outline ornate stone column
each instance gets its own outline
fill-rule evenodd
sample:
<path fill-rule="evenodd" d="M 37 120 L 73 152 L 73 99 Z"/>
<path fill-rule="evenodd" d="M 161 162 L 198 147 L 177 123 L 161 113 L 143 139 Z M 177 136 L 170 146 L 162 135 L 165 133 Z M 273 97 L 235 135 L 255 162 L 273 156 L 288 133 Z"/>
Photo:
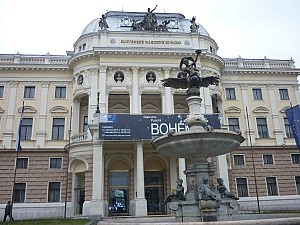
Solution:
<path fill-rule="evenodd" d="M 284 142 L 283 135 L 283 131 L 280 126 L 280 123 L 278 115 L 278 111 L 276 103 L 276 99 L 274 91 L 274 85 L 267 85 L 268 90 L 269 94 L 270 101 L 269 101 L 271 106 L 271 110 L 274 126 L 274 133 L 276 140 L 276 142 L 277 146 L 281 146 Z"/>
<path fill-rule="evenodd" d="M 298 83 L 297 85 L 293 85 L 293 87 L 295 92 L 296 100 L 296 104 L 294 105 L 300 104 L 300 97 L 299 86 L 300 86 Z"/>
<path fill-rule="evenodd" d="M 136 67 L 132 67 L 133 74 L 132 79 L 132 93 L 130 105 L 130 113 L 133 114 L 137 114 L 141 113 L 140 101 L 139 94 L 139 87 L 138 70 L 140 68 Z"/>
<path fill-rule="evenodd" d="M 249 108 L 249 104 L 247 92 L 247 84 L 240 84 L 241 89 L 242 91 L 242 95 L 243 101 L 245 122 L 246 122 L 247 126 L 246 135 L 247 133 L 247 141 L 249 147 L 252 141 L 252 145 L 255 145 L 255 141 L 254 130 L 251 121 L 251 109 Z M 248 128 L 248 124 L 247 117 L 249 118 L 249 126 Z M 247 106 L 248 112 L 248 117 L 247 115 L 246 108 Z M 250 131 L 250 136 L 249 133 L 249 129 Z M 251 137 L 251 141 L 250 143 L 250 139 Z"/>
<path fill-rule="evenodd" d="M 46 132 L 46 120 L 47 108 L 48 102 L 47 104 L 48 98 L 47 99 L 48 94 L 49 82 L 42 82 L 41 95 L 40 107 L 39 122 L 38 121 L 39 126 L 38 130 L 36 134 L 37 138 L 36 145 L 38 148 L 44 148 L 45 144 Z"/>
<path fill-rule="evenodd" d="M 103 148 L 103 144 L 99 139 L 99 128 L 98 123 L 99 118 L 95 117 L 93 123 L 89 124 L 89 128 L 93 137 L 93 172 L 92 195 L 92 200 L 90 201 L 86 201 L 84 204 L 83 215 L 92 215 L 99 216 L 104 215 L 104 203 L 103 198 L 104 182 L 104 169 Z"/>
<path fill-rule="evenodd" d="M 100 112 L 103 113 L 107 113 L 106 107 L 106 103 L 107 95 L 106 87 L 107 73 L 106 75 L 107 66 L 100 66 L 99 73 L 99 83 L 98 87 L 99 87 L 100 94 L 99 99 L 100 97 L 99 104 Z"/>
<path fill-rule="evenodd" d="M 144 183 L 144 168 L 143 149 L 143 143 L 139 142 L 137 143 L 136 144 L 136 183 L 136 193 L 135 212 L 135 216 L 146 216 L 147 214 L 147 202 L 145 198 Z"/>
<path fill-rule="evenodd" d="M 73 99 L 72 116 L 72 130 L 73 134 L 71 135 L 78 134 L 79 132 L 79 124 L 80 108 L 80 100 Z"/>
<path fill-rule="evenodd" d="M 174 113 L 174 109 L 173 105 L 174 102 L 172 92 L 170 87 L 165 87 L 164 92 L 165 90 L 163 102 L 164 102 L 164 109 L 163 113 L 166 114 L 172 114 Z M 168 67 L 166 68 L 164 68 L 165 74 L 165 79 L 170 77 L 170 68 Z"/>
<path fill-rule="evenodd" d="M 13 81 L 11 82 L 10 83 L 10 92 L 9 94 L 10 104 L 8 104 L 7 115 L 5 130 L 3 133 L 3 147 L 6 148 L 12 148 L 13 126 L 14 122 L 14 114 L 16 107 L 18 108 L 22 106 L 22 104 L 18 106 L 16 106 L 16 102 L 17 88 L 18 82 L 14 81 Z M 19 117 L 15 118 L 15 123 L 17 123 Z"/>

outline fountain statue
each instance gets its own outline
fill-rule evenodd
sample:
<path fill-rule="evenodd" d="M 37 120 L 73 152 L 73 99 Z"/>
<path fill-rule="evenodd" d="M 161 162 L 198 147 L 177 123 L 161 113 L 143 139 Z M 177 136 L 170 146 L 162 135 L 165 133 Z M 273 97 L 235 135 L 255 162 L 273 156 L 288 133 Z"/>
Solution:
<path fill-rule="evenodd" d="M 200 112 L 201 101 L 200 94 L 200 88 L 219 84 L 219 77 L 216 76 L 202 77 L 200 68 L 199 70 L 196 64 L 202 50 L 196 50 L 196 55 L 195 59 L 191 57 L 185 57 L 180 60 L 180 71 L 176 78 L 167 78 L 162 80 L 162 85 L 166 87 L 171 87 L 177 89 L 182 88 L 187 89 L 187 101 L 189 109 L 189 114 L 184 121 L 189 127 L 188 131 L 175 132 L 157 138 L 152 141 L 152 145 L 163 155 L 180 158 L 185 158 L 191 160 L 185 171 L 187 183 L 187 191 L 183 196 L 181 187 L 182 185 L 182 180 L 177 183 L 178 190 L 167 197 L 164 202 L 175 213 L 176 221 L 183 222 L 228 220 L 238 204 L 237 199 L 223 184 L 223 179 L 219 177 L 217 189 L 213 188 L 209 182 L 209 178 L 214 172 L 213 164 L 207 161 L 208 157 L 213 157 L 228 153 L 239 148 L 240 145 L 244 140 L 240 133 L 225 130 L 215 129 L 207 125 L 207 120 Z"/>

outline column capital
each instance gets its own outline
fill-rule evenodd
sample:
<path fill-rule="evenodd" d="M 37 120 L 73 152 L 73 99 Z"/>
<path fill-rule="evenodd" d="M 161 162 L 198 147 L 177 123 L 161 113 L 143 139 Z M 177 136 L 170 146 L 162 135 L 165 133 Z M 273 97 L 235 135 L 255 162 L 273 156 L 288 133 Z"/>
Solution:
<path fill-rule="evenodd" d="M 140 68 L 136 66 L 134 66 L 132 67 L 131 68 L 134 73 L 137 73 L 139 69 Z"/>
<path fill-rule="evenodd" d="M 267 84 L 267 89 L 270 90 L 274 90 L 274 85 L 272 84 Z"/>
<path fill-rule="evenodd" d="M 49 84 L 49 81 L 43 81 L 41 84 L 43 88 L 48 88 Z"/>
<path fill-rule="evenodd" d="M 240 84 L 241 89 L 243 90 L 247 90 L 248 84 Z"/>
<path fill-rule="evenodd" d="M 101 73 L 105 73 L 107 68 L 109 67 L 105 66 L 101 66 L 100 64 L 99 71 Z"/>
<path fill-rule="evenodd" d="M 18 83 L 18 81 L 10 81 L 10 86 L 14 88 L 16 88 Z"/>
<path fill-rule="evenodd" d="M 165 72 L 170 72 L 171 68 L 172 67 L 165 67 L 163 68 Z"/>

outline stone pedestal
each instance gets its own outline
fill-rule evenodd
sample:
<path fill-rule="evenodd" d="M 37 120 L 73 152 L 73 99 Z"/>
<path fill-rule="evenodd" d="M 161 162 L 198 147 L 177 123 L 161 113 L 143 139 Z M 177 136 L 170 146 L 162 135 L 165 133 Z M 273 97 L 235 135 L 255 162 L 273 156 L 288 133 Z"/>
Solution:
<path fill-rule="evenodd" d="M 200 202 L 192 201 L 187 201 L 170 202 L 169 207 L 173 212 L 174 210 L 175 214 L 176 222 L 195 222 L 212 221 L 216 221 L 218 220 L 218 216 L 217 216 L 219 205 L 216 201 L 208 200 L 201 200 Z"/>
<path fill-rule="evenodd" d="M 237 201 L 232 199 L 228 199 L 224 198 L 220 203 L 220 206 L 218 210 L 218 221 L 230 221 L 232 217 L 232 215 L 234 215 L 238 214 L 238 203 Z"/>
<path fill-rule="evenodd" d="M 202 216 L 199 207 L 198 203 L 194 201 L 195 202 L 189 201 L 181 201 L 177 202 L 170 202 L 169 204 L 169 208 L 173 211 L 175 212 L 175 216 L 176 222 L 198 222 L 202 221 Z"/>

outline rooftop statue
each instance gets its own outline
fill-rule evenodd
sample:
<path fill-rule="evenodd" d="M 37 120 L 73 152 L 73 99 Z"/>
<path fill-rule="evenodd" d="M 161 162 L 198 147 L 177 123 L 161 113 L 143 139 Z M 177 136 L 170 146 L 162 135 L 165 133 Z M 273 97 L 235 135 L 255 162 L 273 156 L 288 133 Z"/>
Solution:
<path fill-rule="evenodd" d="M 108 28 L 109 28 L 109 27 L 106 20 L 106 16 L 107 15 L 103 14 L 99 21 L 99 27 L 102 31 L 104 28 L 104 30 Z"/>
<path fill-rule="evenodd" d="M 201 76 L 199 69 L 197 69 L 196 63 L 198 58 L 201 53 L 201 50 L 196 50 L 196 57 L 195 59 L 191 57 L 185 57 L 181 59 L 180 64 L 180 70 L 182 70 L 178 73 L 177 78 L 168 78 L 161 80 L 163 86 L 166 87 L 171 87 L 177 89 L 188 89 L 187 92 L 188 96 L 200 96 L 200 93 L 199 88 L 202 87 L 207 87 L 210 85 L 217 85 L 219 82 L 219 77 L 214 76 L 202 77 Z"/>
<path fill-rule="evenodd" d="M 190 20 L 191 23 L 190 28 L 191 32 L 193 33 L 198 32 L 199 26 L 200 25 L 196 24 L 196 17 L 192 17 L 192 20 Z"/>
<path fill-rule="evenodd" d="M 146 15 L 142 18 L 135 20 L 133 20 L 132 27 L 134 31 L 155 31 L 168 32 L 168 28 L 167 26 L 170 22 L 170 20 L 166 20 L 164 21 L 160 24 L 158 24 L 157 16 L 153 13 L 157 7 L 157 4 L 154 9 L 150 10 L 152 9 L 148 8 L 147 11 Z"/>
<path fill-rule="evenodd" d="M 147 9 L 147 13 L 145 17 L 144 18 L 145 26 L 146 30 L 152 30 L 156 28 L 157 26 L 157 18 L 155 14 L 153 13 L 154 11 L 157 7 L 157 4 L 154 9 L 150 10 L 150 8 Z"/>

